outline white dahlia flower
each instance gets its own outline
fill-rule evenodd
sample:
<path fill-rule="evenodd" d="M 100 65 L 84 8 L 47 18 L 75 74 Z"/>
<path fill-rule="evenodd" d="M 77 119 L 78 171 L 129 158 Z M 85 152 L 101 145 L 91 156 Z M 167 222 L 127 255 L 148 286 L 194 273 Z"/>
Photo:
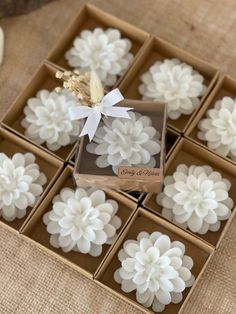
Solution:
<path fill-rule="evenodd" d="M 207 118 L 202 119 L 197 126 L 200 130 L 197 135 L 199 139 L 207 142 L 207 146 L 215 151 L 219 154 L 225 157 L 227 156 L 236 161 L 236 100 L 229 97 L 223 97 L 223 99 L 219 100 L 215 103 L 214 108 L 208 110 L 206 114 Z"/>
<path fill-rule="evenodd" d="M 21 123 L 25 130 L 25 136 L 36 142 L 38 144 L 45 144 L 51 151 L 55 151 L 63 147 L 76 142 L 79 131 L 80 131 L 81 121 L 77 120 L 71 121 L 69 114 L 69 109 L 78 106 L 78 100 L 67 90 L 64 89 L 58 93 L 54 91 L 51 92 L 47 90 L 40 90 L 35 97 L 28 99 L 26 107 L 24 109 L 25 116 Z"/>
<path fill-rule="evenodd" d="M 60 194 L 54 197 L 52 210 L 46 213 L 43 218 L 44 223 L 47 225 L 47 231 L 51 234 L 50 239 L 50 243 L 53 247 L 60 248 L 65 252 L 74 251 L 78 251 L 84 254 L 89 254 L 92 256 L 98 256 L 102 254 L 102 246 L 105 244 L 112 244 L 117 234 L 117 229 L 119 229 L 121 225 L 121 219 L 116 215 L 118 208 L 118 203 L 113 200 L 106 200 L 106 194 L 101 190 L 88 189 L 88 190 L 80 188 L 73 190 L 69 188 L 63 188 L 60 192 Z"/>
<path fill-rule="evenodd" d="M 108 86 L 113 86 L 116 82 L 118 77 L 122 75 L 129 66 L 133 59 L 133 55 L 130 51 L 131 47 L 131 41 L 125 38 L 121 38 L 121 34 L 119 30 L 113 29 L 102 30 L 101 28 L 95 28 L 93 31 L 85 30 L 81 32 L 80 36 L 76 37 L 74 41 L 73 46 L 70 50 L 66 52 L 65 57 L 71 67 L 87 72 L 94 70 L 98 75 L 103 83 Z"/>
<path fill-rule="evenodd" d="M 157 195 L 157 203 L 163 207 L 162 211 L 162 215 L 166 218 L 173 221 L 182 227 L 190 229 L 194 233 L 204 234 L 208 232 L 208 230 L 216 232 L 220 227 L 221 221 L 229 218 L 233 206 L 233 202 L 228 193 L 230 189 L 231 185 L 229 181 L 221 176 L 219 172 L 215 171 L 209 166 L 197 166 L 193 165 L 189 166 L 182 164 L 177 166 L 176 170 L 172 175 L 168 176 L 164 179 L 164 188 L 163 192 Z"/>
<path fill-rule="evenodd" d="M 153 64 L 146 73 L 141 76 L 141 84 L 139 87 L 139 91 L 144 100 L 150 100 L 163 102 L 168 104 L 168 115 L 170 119 L 175 120 L 179 118 L 182 114 L 189 115 L 197 108 L 200 102 L 200 97 L 204 95 L 206 87 L 203 83 L 204 79 L 203 76 L 196 71 L 189 65 L 177 59 L 166 59 L 162 62 L 158 61 Z"/>
<path fill-rule="evenodd" d="M 15 153 L 12 158 L 7 157 L 4 153 L 0 153 L 0 215 L 7 221 L 12 221 L 16 218 L 21 219 L 26 215 L 26 211 L 28 207 L 33 207 L 43 191 L 43 186 L 47 181 L 46 176 L 40 171 L 39 166 L 35 161 L 35 156 L 31 153 L 21 154 L 23 153 Z"/>
<path fill-rule="evenodd" d="M 92 142 L 88 144 L 86 148 L 88 152 L 95 154 L 100 155 L 96 160 L 96 163 L 99 168 L 104 168 L 110 166 L 112 166 L 114 173 L 118 173 L 119 166 L 136 166 L 155 167 L 156 163 L 154 156 L 160 152 L 160 140 L 159 142 L 160 134 L 152 125 L 152 121 L 148 116 L 144 116 L 136 112 L 129 112 L 131 119 L 122 118 L 108 119 L 104 119 L 103 125 L 99 127 L 94 137 Z"/>
<path fill-rule="evenodd" d="M 152 307 L 153 312 L 160 312 L 164 310 L 166 305 L 173 303 L 180 303 L 183 297 L 182 293 L 186 287 L 191 287 L 194 281 L 194 277 L 190 271 L 193 266 L 193 261 L 191 257 L 184 255 L 185 251 L 185 245 L 178 241 L 171 242 L 170 237 L 159 232 L 154 232 L 150 234 L 146 232 L 140 232 L 136 240 L 127 240 L 117 255 L 121 263 L 121 267 L 114 272 L 114 277 L 115 281 L 121 284 L 121 288 L 124 292 L 129 293 L 136 290 L 136 297 L 137 301 L 147 308 Z"/>

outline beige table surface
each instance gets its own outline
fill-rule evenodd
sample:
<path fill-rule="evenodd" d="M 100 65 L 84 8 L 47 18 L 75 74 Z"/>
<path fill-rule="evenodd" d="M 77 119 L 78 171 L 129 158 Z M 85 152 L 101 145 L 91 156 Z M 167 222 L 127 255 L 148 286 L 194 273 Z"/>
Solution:
<path fill-rule="evenodd" d="M 53 313 L 57 314 L 92 313 L 140 313 L 136 309 L 98 287 L 92 282 L 85 278 L 56 259 L 49 256 L 41 250 L 4 228 L 0 226 L 0 314 Z M 91 2 L 113 14 L 163 38 L 179 46 L 216 66 L 229 74 L 236 76 L 236 0 L 230 0 L 135 0 L 99 0 Z M 12 102 L 36 68 L 45 57 L 48 51 L 56 41 L 65 27 L 75 16 L 84 1 L 76 0 L 60 0 L 52 3 L 28 15 L 1 20 L 0 23 L 6 32 L 6 51 L 4 64 L 0 69 L 0 112 L 2 115 Z M 194 292 L 188 304 L 185 308 L 184 313 L 193 314 L 217 313 L 232 314 L 236 313 L 236 219 L 234 219 L 219 249 L 214 256 Z"/>

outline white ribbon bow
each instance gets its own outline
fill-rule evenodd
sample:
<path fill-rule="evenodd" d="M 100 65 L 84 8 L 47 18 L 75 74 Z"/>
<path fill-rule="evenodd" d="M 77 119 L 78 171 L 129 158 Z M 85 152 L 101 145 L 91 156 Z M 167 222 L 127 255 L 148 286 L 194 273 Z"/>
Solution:
<path fill-rule="evenodd" d="M 101 101 L 93 106 L 94 107 L 82 106 L 74 107 L 69 109 L 69 113 L 71 120 L 76 120 L 80 119 L 87 118 L 84 126 L 79 136 L 83 136 L 88 134 L 90 142 L 92 140 L 95 134 L 102 116 L 102 115 L 121 118 L 125 118 L 130 119 L 130 117 L 127 111 L 133 109 L 128 107 L 113 107 L 118 103 L 124 99 L 123 95 L 121 93 L 117 87 L 104 96 Z"/>

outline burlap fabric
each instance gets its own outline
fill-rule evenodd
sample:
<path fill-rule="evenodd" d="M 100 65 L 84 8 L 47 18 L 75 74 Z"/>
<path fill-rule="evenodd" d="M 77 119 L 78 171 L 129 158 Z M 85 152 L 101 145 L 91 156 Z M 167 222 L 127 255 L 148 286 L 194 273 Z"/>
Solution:
<path fill-rule="evenodd" d="M 4 228 L 0 225 L 0 314 L 53 313 L 57 314 L 120 313 L 141 313 L 134 308 L 102 289 L 56 259 L 51 257 L 30 243 Z M 232 0 L 224 1 L 184 0 L 144 0 L 99 0 L 90 2 L 146 30 L 162 37 L 213 64 L 222 70 L 236 77 L 236 69 L 235 65 L 236 49 L 235 33 L 236 29 L 235 18 L 236 2 Z M 3 65 L 0 69 L 0 113 L 3 114 L 8 107 L 58 38 L 68 22 L 73 19 L 83 2 L 78 0 L 64 0 L 54 2 L 30 14 L 0 21 L 6 33 L 6 53 Z M 226 314 L 236 314 L 236 218 L 235 218 L 222 243 L 214 256 L 183 312 L 191 314 L 197 313 Z"/>

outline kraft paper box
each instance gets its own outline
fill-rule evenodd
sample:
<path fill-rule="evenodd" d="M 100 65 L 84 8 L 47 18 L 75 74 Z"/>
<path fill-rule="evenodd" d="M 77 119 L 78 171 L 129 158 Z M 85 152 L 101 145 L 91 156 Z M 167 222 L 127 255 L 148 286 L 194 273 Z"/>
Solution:
<path fill-rule="evenodd" d="M 141 83 L 140 76 L 144 73 L 149 69 L 151 65 L 157 61 L 161 61 L 167 58 L 177 58 L 186 63 L 190 65 L 201 74 L 204 78 L 204 83 L 207 87 L 207 90 L 205 94 L 201 99 L 201 101 L 197 109 L 190 115 L 181 115 L 180 119 L 174 120 L 168 119 L 168 126 L 181 133 L 185 132 L 186 129 L 190 124 L 193 118 L 197 111 L 202 105 L 209 93 L 215 85 L 216 80 L 218 76 L 218 71 L 214 67 L 207 63 L 184 51 L 164 40 L 153 36 L 149 38 L 142 52 L 131 66 L 127 73 L 118 85 L 119 88 L 125 98 L 134 99 L 143 99 L 139 92 L 138 88 Z"/>
<path fill-rule="evenodd" d="M 132 42 L 131 52 L 135 56 L 142 53 L 142 47 L 146 39 L 148 39 L 149 35 L 148 33 L 112 15 L 101 10 L 90 4 L 85 4 L 80 11 L 78 15 L 65 31 L 60 37 L 58 42 L 49 54 L 47 59 L 57 65 L 58 67 L 71 70 L 72 68 L 68 65 L 64 56 L 67 50 L 68 50 L 73 46 L 73 42 L 76 37 L 80 35 L 81 31 L 86 30 L 92 30 L 99 27 L 105 30 L 109 28 L 113 28 L 117 29 L 121 32 L 122 38 L 127 38 Z"/>
<path fill-rule="evenodd" d="M 71 166 L 67 166 L 59 178 L 44 199 L 40 205 L 33 213 L 25 226 L 20 231 L 23 235 L 27 237 L 43 248 L 51 254 L 61 259 L 70 266 L 78 270 L 87 277 L 92 278 L 95 272 L 103 261 L 110 250 L 111 246 L 104 244 L 102 254 L 97 257 L 93 257 L 90 255 L 72 251 L 65 253 L 59 248 L 59 250 L 51 246 L 49 242 L 50 235 L 47 231 L 42 219 L 44 214 L 52 209 L 52 199 L 58 194 L 62 188 L 67 187 L 74 189 L 76 189 L 73 179 L 73 169 Z M 116 215 L 120 217 L 122 221 L 122 226 L 117 230 L 118 236 L 137 208 L 137 204 L 119 193 L 109 190 L 104 190 L 108 199 L 112 199 L 118 202 L 119 208 Z"/>
<path fill-rule="evenodd" d="M 205 102 L 192 122 L 188 128 L 186 132 L 186 137 L 191 139 L 196 143 L 204 147 L 206 147 L 211 151 L 217 154 L 216 152 L 211 149 L 207 147 L 207 142 L 202 141 L 198 139 L 197 134 L 199 130 L 198 128 L 198 124 L 202 119 L 206 118 L 206 115 L 207 111 L 214 108 L 215 104 L 218 100 L 222 100 L 225 96 L 230 97 L 234 99 L 236 98 L 236 80 L 229 76 L 222 75 L 219 78 L 216 85 Z M 220 156 L 223 158 L 235 164 L 235 160 L 234 162 L 231 158 Z"/>
<path fill-rule="evenodd" d="M 136 239 L 138 234 L 143 231 L 150 233 L 157 231 L 167 235 L 171 238 L 171 241 L 181 241 L 186 246 L 185 254 L 191 256 L 194 262 L 194 265 L 191 271 L 192 271 L 195 277 L 195 281 L 192 287 L 185 290 L 183 294 L 184 296 L 182 302 L 178 304 L 168 304 L 162 314 L 170 314 L 181 313 L 181 311 L 188 300 L 197 283 L 205 269 L 214 251 L 212 247 L 206 243 L 194 237 L 160 217 L 151 213 L 140 207 L 133 217 L 112 249 L 104 264 L 96 274 L 95 279 L 98 284 L 125 301 L 133 305 L 141 311 L 145 313 L 153 313 L 151 310 L 144 307 L 136 301 L 135 292 L 126 293 L 121 290 L 120 284 L 116 283 L 114 279 L 114 272 L 121 266 L 121 262 L 118 259 L 118 253 L 126 240 L 132 239 Z"/>
<path fill-rule="evenodd" d="M 153 156 L 156 160 L 156 164 L 155 168 L 139 167 L 120 166 L 117 176 L 113 171 L 111 166 L 104 168 L 99 168 L 96 164 L 97 155 L 88 152 L 86 148 L 89 143 L 88 136 L 82 137 L 79 144 L 78 153 L 75 168 L 74 177 L 78 186 L 85 187 L 90 186 L 94 187 L 98 186 L 102 188 L 118 189 L 124 191 L 154 192 L 158 192 L 160 190 L 164 174 L 165 152 L 166 120 L 166 105 L 161 103 L 126 100 L 119 103 L 119 105 L 134 108 L 133 112 L 138 112 L 151 118 L 153 127 L 160 133 L 160 153 Z"/>
<path fill-rule="evenodd" d="M 35 97 L 38 91 L 44 89 L 51 91 L 62 84 L 55 76 L 55 75 L 58 70 L 55 66 L 46 63 L 42 63 L 44 64 L 40 65 L 26 86 L 9 109 L 3 118 L 1 123 L 3 127 L 9 130 L 17 135 L 49 153 L 55 157 L 59 158 L 61 160 L 68 160 L 75 148 L 76 144 L 71 144 L 61 148 L 56 151 L 52 151 L 47 148 L 44 144 L 40 145 L 36 143 L 32 140 L 28 138 L 24 135 L 25 129 L 21 126 L 21 122 L 25 116 L 23 111 L 28 99 L 32 97 Z"/>
<path fill-rule="evenodd" d="M 197 145 L 193 142 L 189 140 L 185 139 L 181 139 L 166 163 L 166 176 L 171 175 L 176 169 L 179 164 L 186 164 L 187 166 L 194 165 L 209 165 L 215 170 L 220 172 L 223 178 L 228 179 L 231 183 L 231 187 L 229 191 L 229 197 L 231 197 L 234 203 L 234 206 L 236 206 L 236 167 L 233 167 L 231 163 L 214 154 L 208 150 Z M 221 225 L 220 229 L 216 232 L 209 231 L 203 235 L 192 233 L 190 230 L 189 233 L 190 233 L 199 238 L 200 238 L 210 244 L 214 247 L 218 247 L 221 240 L 229 226 L 234 215 L 235 209 L 236 208 L 232 209 L 230 218 L 227 220 L 221 221 Z M 149 209 L 158 214 L 161 215 L 162 208 L 156 202 L 156 194 L 148 194 L 143 202 L 144 207 Z"/>
<path fill-rule="evenodd" d="M 14 154 L 19 153 L 25 154 L 29 152 L 35 154 L 36 158 L 35 162 L 39 165 L 41 171 L 46 175 L 47 179 L 47 183 L 43 187 L 43 192 L 40 196 L 38 200 L 35 204 L 33 208 L 27 208 L 27 214 L 21 219 L 16 218 L 12 222 L 6 221 L 0 216 L 0 221 L 5 224 L 14 229 L 19 230 L 27 221 L 31 214 L 34 210 L 43 200 L 50 188 L 52 186 L 62 170 L 63 164 L 62 162 L 48 154 L 44 151 L 18 137 L 14 134 L 4 129 L 0 129 L 0 153 L 5 153 L 8 157 L 12 158 Z"/>

